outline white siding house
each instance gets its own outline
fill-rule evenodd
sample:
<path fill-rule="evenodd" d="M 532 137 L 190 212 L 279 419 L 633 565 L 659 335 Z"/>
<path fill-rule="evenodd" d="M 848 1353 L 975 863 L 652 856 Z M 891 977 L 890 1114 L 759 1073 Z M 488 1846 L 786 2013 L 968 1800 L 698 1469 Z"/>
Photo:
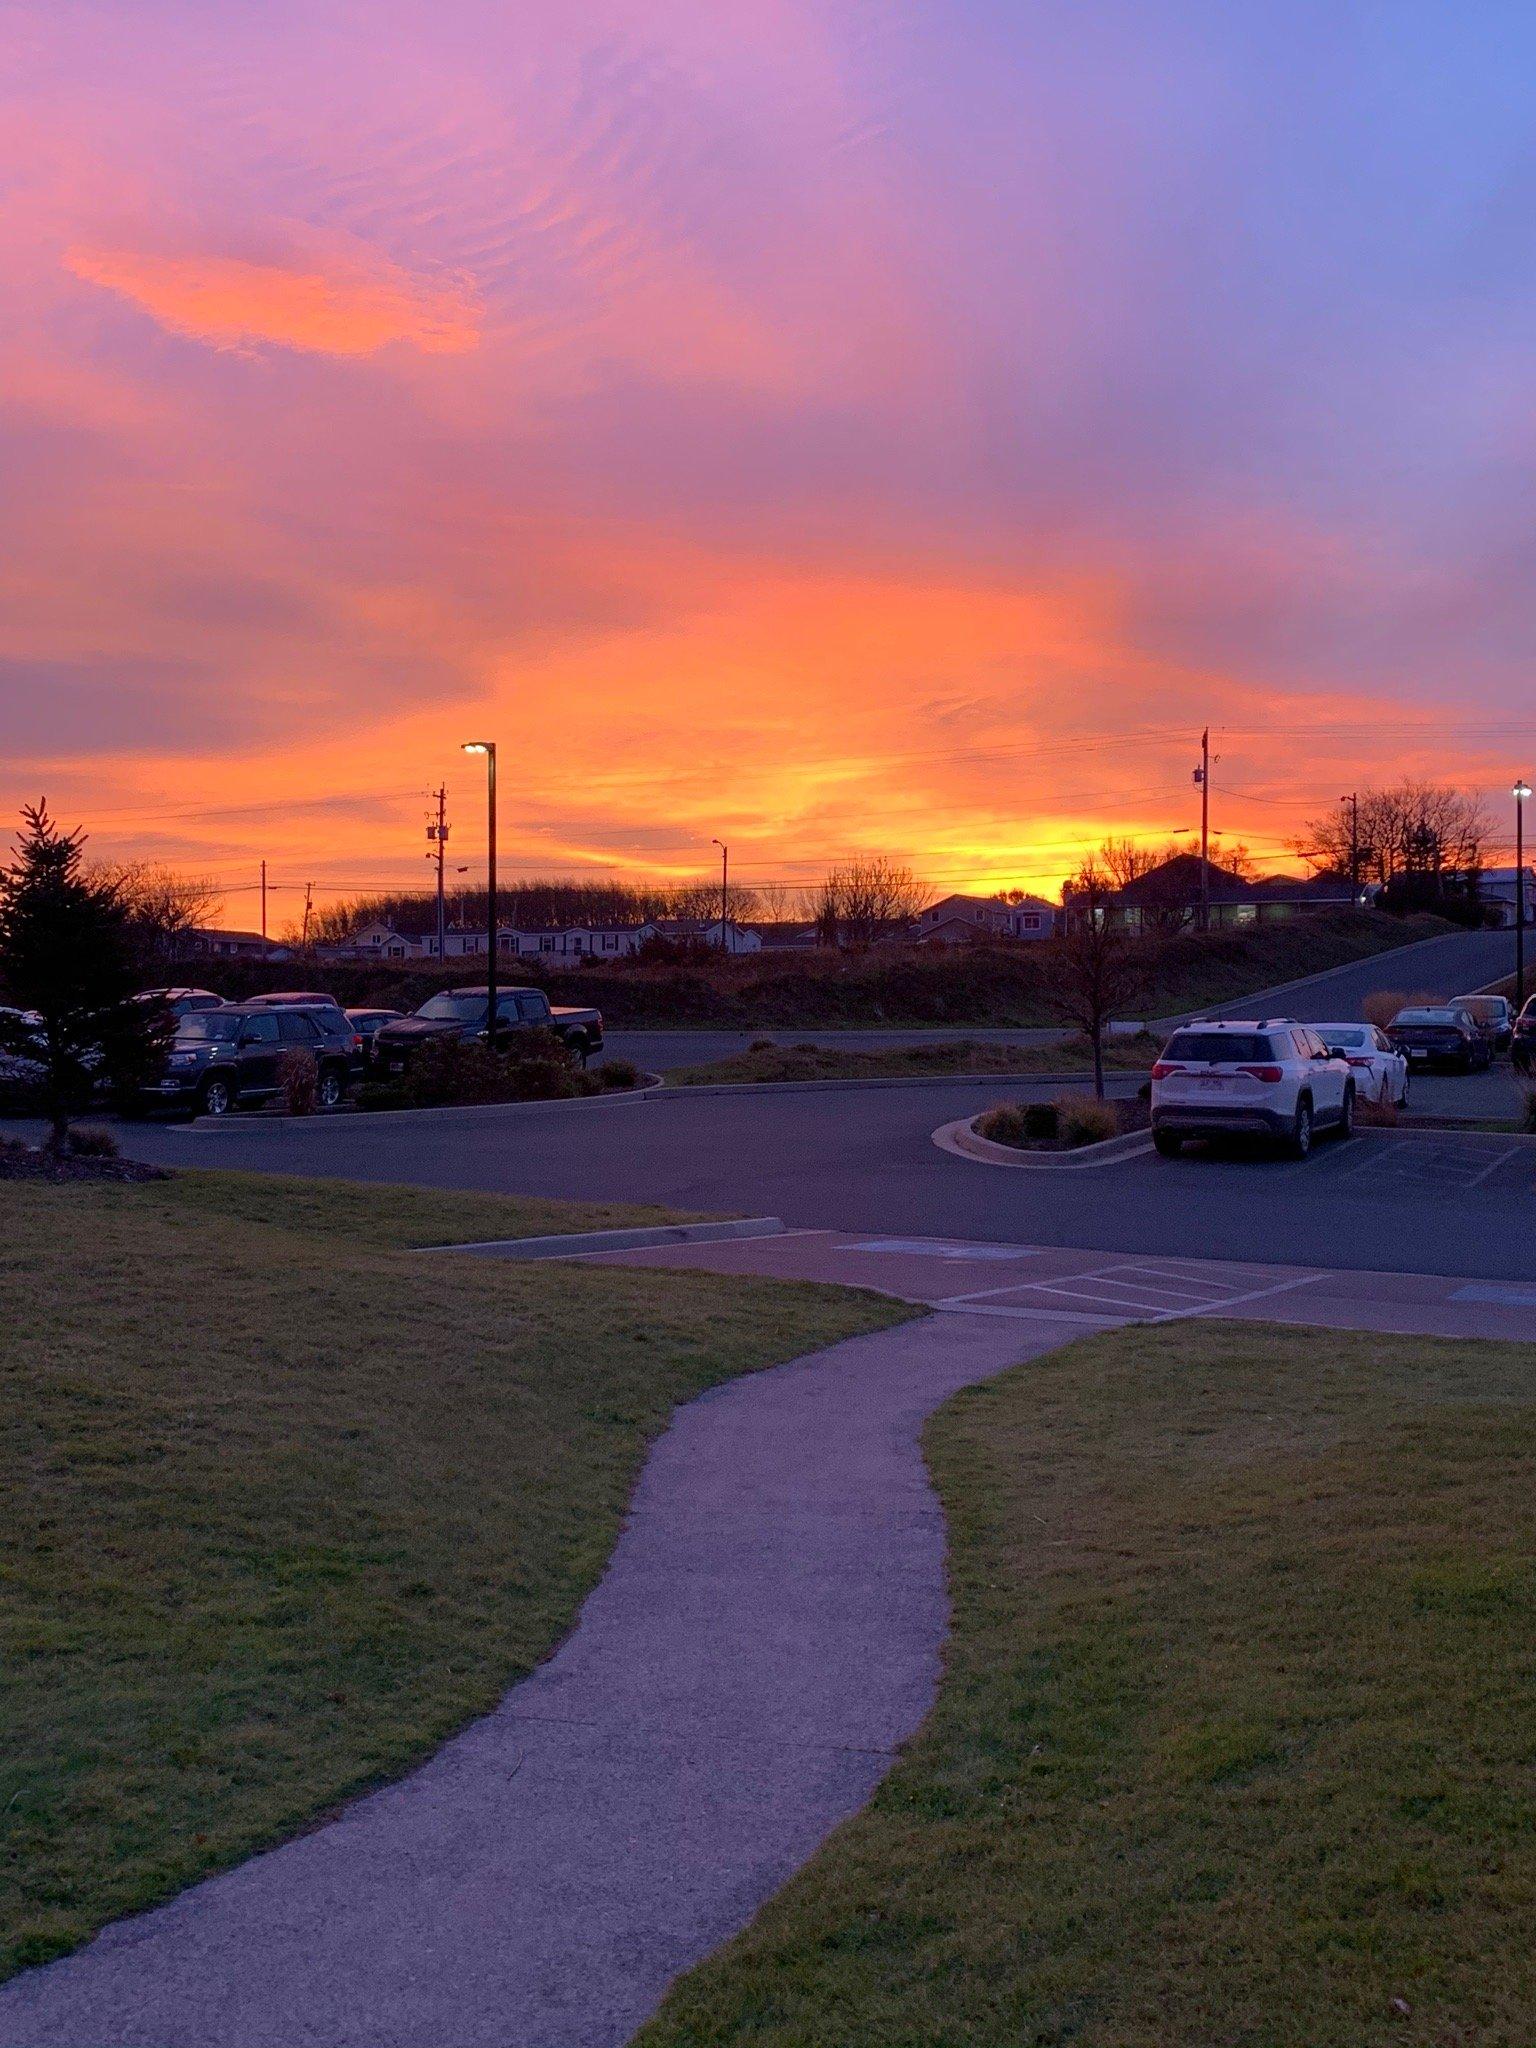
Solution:
<path fill-rule="evenodd" d="M 917 919 L 916 936 L 919 943 L 963 943 L 985 937 L 1030 941 L 1049 938 L 1055 929 L 1056 906 L 1044 899 L 1028 895 L 1016 903 L 964 894 L 951 894 L 925 909 Z"/>

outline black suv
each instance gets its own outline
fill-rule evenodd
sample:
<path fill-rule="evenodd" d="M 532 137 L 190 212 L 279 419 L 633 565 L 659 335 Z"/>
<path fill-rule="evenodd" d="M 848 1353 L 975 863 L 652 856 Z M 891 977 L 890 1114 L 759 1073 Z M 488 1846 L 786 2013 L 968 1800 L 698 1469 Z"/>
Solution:
<path fill-rule="evenodd" d="M 358 1035 L 333 1005 L 279 1008 L 255 1003 L 230 1005 L 181 1017 L 159 1078 L 146 1086 L 143 1100 L 219 1116 L 245 1103 L 265 1100 L 278 1090 L 281 1058 L 295 1048 L 312 1052 L 317 1064 L 316 1106 L 333 1109 L 346 1097 Z"/>

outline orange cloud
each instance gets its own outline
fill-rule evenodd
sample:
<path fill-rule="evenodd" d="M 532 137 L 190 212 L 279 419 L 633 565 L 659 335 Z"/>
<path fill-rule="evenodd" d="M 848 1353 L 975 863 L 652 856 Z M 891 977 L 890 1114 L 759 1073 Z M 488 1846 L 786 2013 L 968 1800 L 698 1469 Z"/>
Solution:
<path fill-rule="evenodd" d="M 66 252 L 65 265 L 75 276 L 129 298 L 170 331 L 230 349 L 263 343 L 340 357 L 366 356 L 393 342 L 405 342 L 428 353 L 462 353 L 475 347 L 480 337 L 474 298 L 461 287 L 428 284 L 387 263 L 360 264 L 352 260 L 322 268 L 308 261 L 285 264 L 214 255 L 166 255 L 79 245 Z"/>

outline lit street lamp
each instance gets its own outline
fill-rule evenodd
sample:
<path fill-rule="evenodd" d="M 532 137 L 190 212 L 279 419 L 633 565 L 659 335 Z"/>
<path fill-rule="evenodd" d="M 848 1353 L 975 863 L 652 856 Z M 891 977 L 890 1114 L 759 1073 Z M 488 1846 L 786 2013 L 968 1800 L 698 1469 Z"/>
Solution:
<path fill-rule="evenodd" d="M 720 847 L 722 854 L 721 921 L 721 942 L 723 950 L 729 951 L 728 918 L 728 846 L 717 837 L 711 839 L 711 844 Z"/>
<path fill-rule="evenodd" d="M 1516 1012 L 1523 1010 L 1525 994 L 1524 953 L 1524 937 L 1526 921 L 1526 888 L 1523 852 L 1523 804 L 1531 795 L 1530 787 L 1523 776 L 1517 780 L 1511 791 L 1516 803 L 1517 838 L 1516 843 Z"/>
<path fill-rule="evenodd" d="M 488 904 L 487 1034 L 488 1042 L 494 1050 L 496 1044 L 497 960 L 498 930 L 497 925 L 496 758 L 496 743 L 483 741 L 463 743 L 462 752 L 486 756 L 488 775 L 488 849 L 487 856 Z"/>

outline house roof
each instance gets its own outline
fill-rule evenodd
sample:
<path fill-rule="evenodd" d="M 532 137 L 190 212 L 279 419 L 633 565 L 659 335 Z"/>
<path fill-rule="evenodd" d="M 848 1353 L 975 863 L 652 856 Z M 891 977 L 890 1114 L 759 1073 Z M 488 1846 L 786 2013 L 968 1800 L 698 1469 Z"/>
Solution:
<path fill-rule="evenodd" d="M 1214 904 L 1265 901 L 1350 901 L 1353 893 L 1349 880 L 1330 876 L 1246 878 L 1212 860 L 1209 865 L 1209 900 Z M 1202 896 L 1202 864 L 1198 854 L 1180 853 L 1115 891 L 1115 900 L 1128 907 L 1166 905 L 1171 902 L 1198 902 Z"/>

